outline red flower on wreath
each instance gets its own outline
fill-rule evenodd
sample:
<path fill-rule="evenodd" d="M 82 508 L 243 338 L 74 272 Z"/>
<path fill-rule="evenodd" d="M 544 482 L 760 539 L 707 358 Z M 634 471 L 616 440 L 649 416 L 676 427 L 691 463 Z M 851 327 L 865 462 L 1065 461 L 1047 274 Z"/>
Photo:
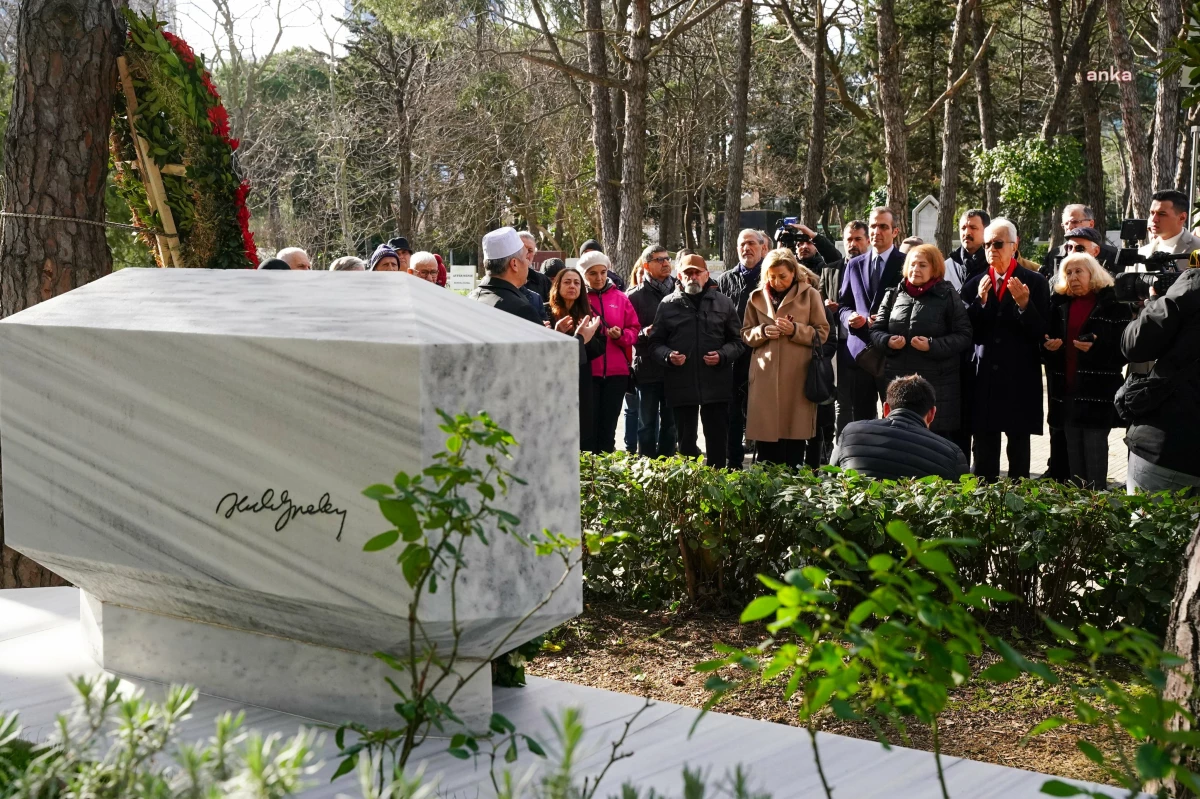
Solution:
<path fill-rule="evenodd" d="M 212 98 L 218 101 L 220 100 L 220 96 L 216 88 L 212 82 L 210 74 L 207 70 L 201 73 L 201 81 Z"/>
<path fill-rule="evenodd" d="M 252 267 L 257 264 L 257 251 L 253 235 L 249 228 L 250 214 L 246 201 L 248 195 L 250 191 L 250 184 L 246 181 L 242 181 L 236 190 L 235 195 L 236 214 L 242 235 L 245 254 Z"/>
<path fill-rule="evenodd" d="M 211 124 L 214 135 L 228 141 L 229 133 L 230 133 L 228 115 L 226 110 L 223 105 L 218 104 L 208 108 L 207 113 L 208 118 Z"/>
<path fill-rule="evenodd" d="M 194 52 L 186 42 L 180 38 L 164 30 L 161 33 L 163 37 L 172 47 L 183 62 L 190 68 L 194 68 L 196 58 Z"/>

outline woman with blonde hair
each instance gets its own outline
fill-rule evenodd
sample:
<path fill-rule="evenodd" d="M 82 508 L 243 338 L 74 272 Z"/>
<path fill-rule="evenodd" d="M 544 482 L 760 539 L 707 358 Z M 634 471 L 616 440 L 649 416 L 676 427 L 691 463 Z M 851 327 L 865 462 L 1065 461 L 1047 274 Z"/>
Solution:
<path fill-rule="evenodd" d="M 885 294 L 871 329 L 871 343 L 885 354 L 884 371 L 880 384 L 884 388 L 896 377 L 918 374 L 933 385 L 936 398 L 936 414 L 929 428 L 951 440 L 961 425 L 961 356 L 972 344 L 972 329 L 964 305 L 958 293 L 945 278 L 945 259 L 934 244 L 919 244 L 907 253 L 900 284 Z"/>
<path fill-rule="evenodd" d="M 770 251 L 763 260 L 759 285 L 748 300 L 741 333 L 744 341 L 751 349 L 746 438 L 757 442 L 759 460 L 797 467 L 803 462 L 807 441 L 817 435 L 817 407 L 805 394 L 806 377 L 814 346 L 820 346 L 829 335 L 829 326 L 816 275 L 798 262 L 790 250 L 781 248 Z"/>
<path fill-rule="evenodd" d="M 1084 486 L 1103 489 L 1107 484 L 1109 430 L 1119 425 L 1113 399 L 1124 380 L 1122 370 L 1127 361 L 1122 353 L 1121 339 L 1134 314 L 1131 306 L 1118 300 L 1111 275 L 1090 254 L 1075 252 L 1062 259 L 1052 290 L 1049 322 L 1043 350 L 1048 378 L 1049 426 L 1064 432 L 1071 478 Z"/>

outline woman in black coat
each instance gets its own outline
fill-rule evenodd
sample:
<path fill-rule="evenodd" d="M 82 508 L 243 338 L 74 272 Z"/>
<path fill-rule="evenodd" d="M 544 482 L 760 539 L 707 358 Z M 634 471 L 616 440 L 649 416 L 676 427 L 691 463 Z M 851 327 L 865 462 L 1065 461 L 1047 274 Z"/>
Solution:
<path fill-rule="evenodd" d="M 886 354 L 883 379 L 885 387 L 895 377 L 918 374 L 934 386 L 936 398 L 936 414 L 930 428 L 949 439 L 959 428 L 961 421 L 961 354 L 971 346 L 972 331 L 966 311 L 959 295 L 945 278 L 945 260 L 935 245 L 916 246 L 908 252 L 903 270 L 904 280 L 885 294 L 871 329 L 872 345 Z"/>
<path fill-rule="evenodd" d="M 592 382 L 591 361 L 604 356 L 607 338 L 603 335 L 596 335 L 600 325 L 599 318 L 591 315 L 592 311 L 585 293 L 583 279 L 576 269 L 566 269 L 557 273 L 552 280 L 549 296 L 549 302 L 544 305 L 546 314 L 555 330 L 568 335 L 574 335 L 580 343 L 579 372 L 579 409 L 580 447 L 582 451 L 591 451 L 594 444 L 594 428 L 592 400 Z"/>
<path fill-rule="evenodd" d="M 1091 255 L 1076 252 L 1063 259 L 1053 287 L 1048 333 L 1043 348 L 1049 383 L 1049 427 L 1064 430 L 1071 478 L 1087 487 L 1104 488 L 1107 484 L 1109 430 L 1119 425 L 1113 400 L 1124 379 L 1122 373 L 1126 360 L 1121 350 L 1122 335 L 1133 316 L 1132 307 L 1117 300 L 1111 275 Z"/>

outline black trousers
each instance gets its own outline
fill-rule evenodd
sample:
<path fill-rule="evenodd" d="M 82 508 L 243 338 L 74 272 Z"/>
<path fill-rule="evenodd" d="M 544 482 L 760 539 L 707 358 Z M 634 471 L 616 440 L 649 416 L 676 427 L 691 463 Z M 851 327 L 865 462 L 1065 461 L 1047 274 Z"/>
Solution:
<path fill-rule="evenodd" d="M 820 451 L 818 430 L 818 437 L 806 440 L 794 439 L 783 439 L 773 442 L 756 442 L 759 462 L 785 465 L 794 468 L 799 468 L 805 461 L 811 446 L 815 443 L 817 444 L 816 451 Z"/>
<path fill-rule="evenodd" d="M 1066 482 L 1072 478 L 1072 472 L 1069 460 L 1067 437 L 1065 429 L 1060 427 L 1050 427 L 1049 455 L 1046 474 L 1044 476 L 1060 482 Z"/>
<path fill-rule="evenodd" d="M 996 481 L 1000 475 L 1001 432 L 974 433 L 974 474 L 989 481 Z M 1030 478 L 1030 434 L 1003 434 L 1007 440 L 1007 452 L 1009 463 L 1009 478 Z"/>
<path fill-rule="evenodd" d="M 613 377 L 592 377 L 593 415 L 594 420 L 593 433 L 593 447 L 591 451 L 599 453 L 609 453 L 615 451 L 615 441 L 616 429 L 628 384 L 628 376 L 617 376 Z"/>
<path fill-rule="evenodd" d="M 960 426 L 960 429 L 944 434 L 948 439 L 955 443 L 964 454 L 969 468 L 972 458 L 972 435 L 969 429 Z"/>
<path fill-rule="evenodd" d="M 725 468 L 729 465 L 728 450 L 729 424 L 728 415 L 729 411 L 727 402 L 699 405 L 675 406 L 674 411 L 679 441 L 679 453 L 687 457 L 696 457 L 700 455 L 697 441 L 698 425 L 702 420 L 706 444 L 706 465 L 716 468 Z"/>
<path fill-rule="evenodd" d="M 864 371 L 845 353 L 839 349 L 837 360 L 837 401 L 836 428 L 839 435 L 849 422 L 878 418 L 879 387 L 877 378 Z"/>
<path fill-rule="evenodd" d="M 728 424 L 727 442 L 728 464 L 729 468 L 742 468 L 745 456 L 744 439 L 748 399 L 748 382 L 739 382 L 735 373 L 734 395 L 727 408 Z M 708 435 L 706 426 L 706 437 Z"/>

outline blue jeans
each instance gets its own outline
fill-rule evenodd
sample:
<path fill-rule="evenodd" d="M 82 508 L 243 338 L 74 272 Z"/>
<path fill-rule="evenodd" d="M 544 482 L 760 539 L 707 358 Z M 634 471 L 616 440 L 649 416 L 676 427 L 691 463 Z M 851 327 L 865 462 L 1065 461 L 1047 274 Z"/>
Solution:
<path fill-rule="evenodd" d="M 1150 462 L 1129 451 L 1127 470 L 1127 492 L 1132 495 L 1137 490 L 1155 493 L 1163 491 L 1174 492 L 1190 488 L 1189 495 L 1195 495 L 1200 484 L 1200 477 L 1157 465 Z"/>
<path fill-rule="evenodd" d="M 625 394 L 624 402 L 625 412 L 625 424 L 624 439 L 626 451 L 632 454 L 636 454 L 638 450 L 639 438 L 639 405 L 637 396 L 635 392 L 631 391 Z"/>
<path fill-rule="evenodd" d="M 638 411 L 636 417 L 638 421 L 638 452 L 647 457 L 671 457 L 676 453 L 677 439 L 677 431 L 674 410 L 665 402 L 665 388 L 662 382 L 637 385 Z"/>

